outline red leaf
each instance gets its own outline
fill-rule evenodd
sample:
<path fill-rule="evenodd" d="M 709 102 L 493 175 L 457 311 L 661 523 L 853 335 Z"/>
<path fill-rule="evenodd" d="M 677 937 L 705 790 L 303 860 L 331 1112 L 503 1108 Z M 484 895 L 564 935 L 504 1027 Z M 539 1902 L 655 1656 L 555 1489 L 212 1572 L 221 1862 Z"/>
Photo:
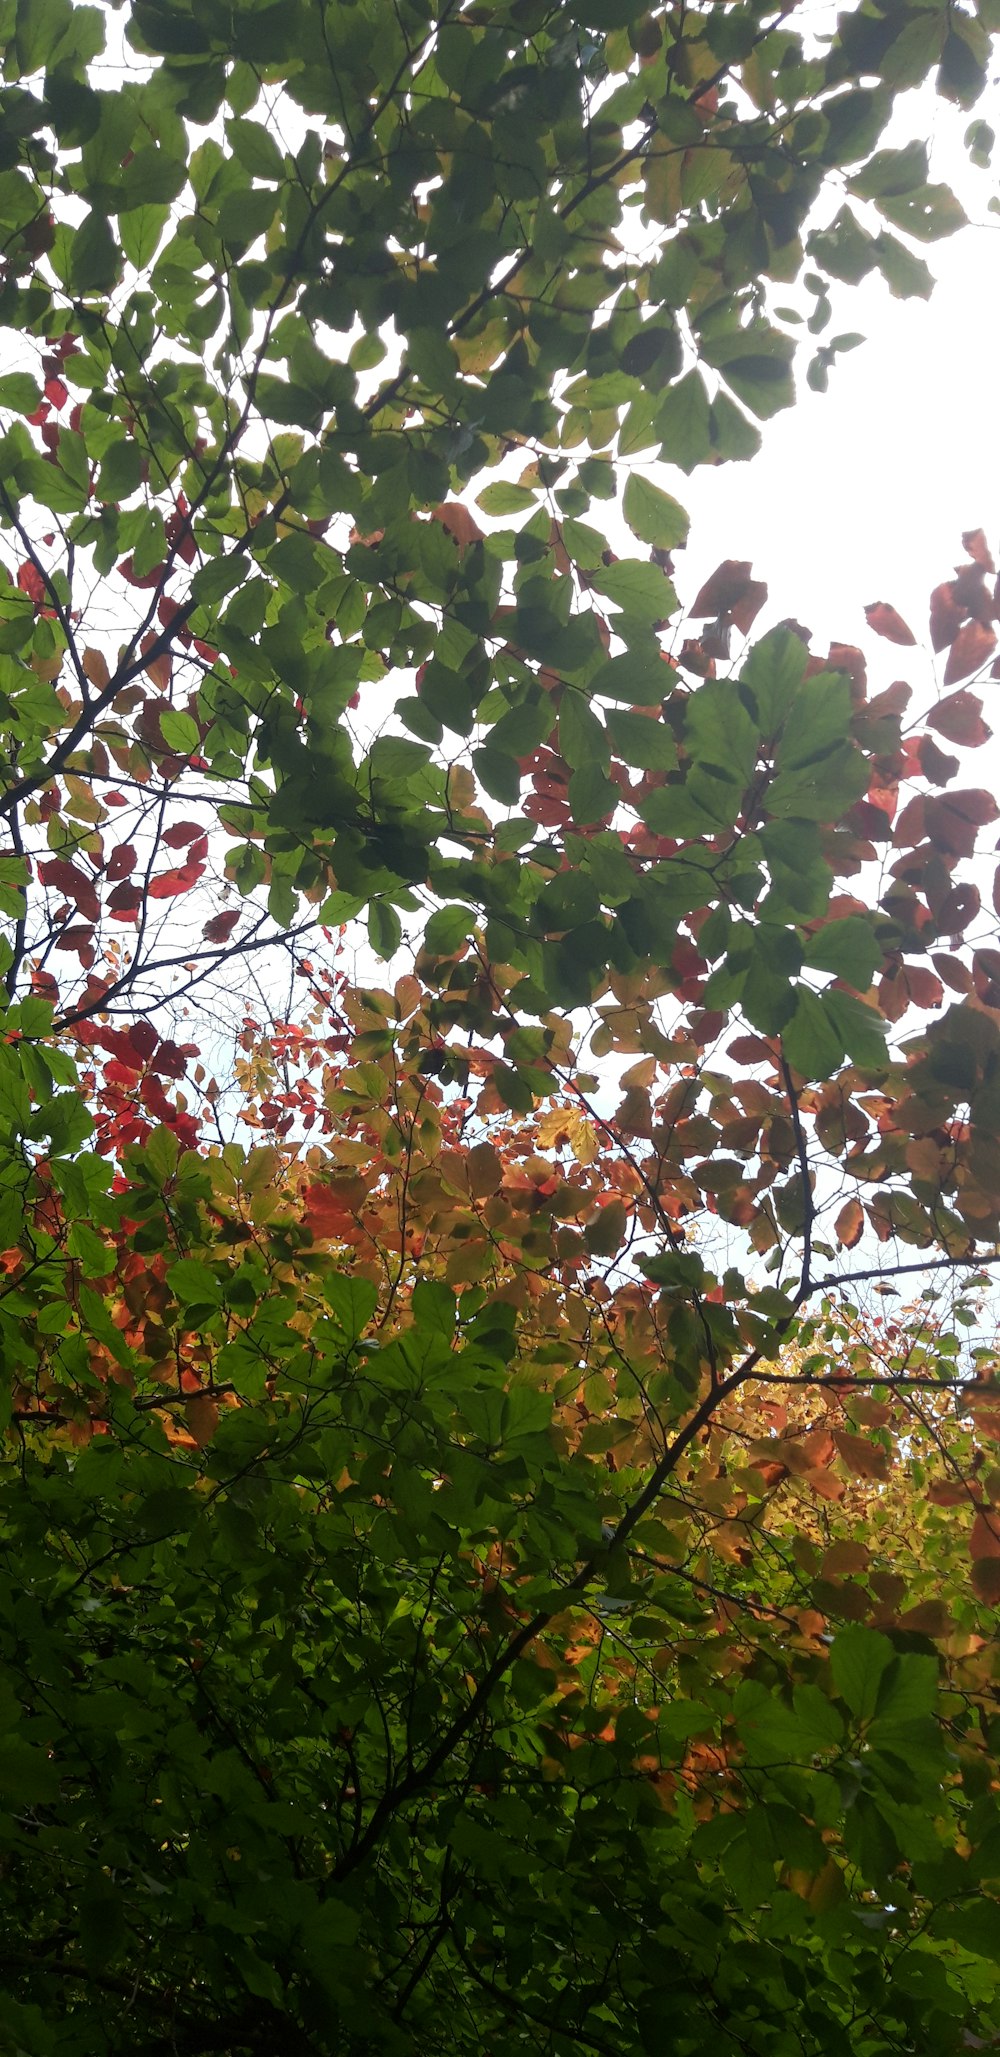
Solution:
<path fill-rule="evenodd" d="M 352 1213 L 339 1194 L 326 1185 L 316 1184 L 308 1187 L 305 1192 L 303 1220 L 316 1238 L 332 1238 L 355 1226 Z"/>
<path fill-rule="evenodd" d="M 62 379 L 56 375 L 46 379 L 44 390 L 45 398 L 54 409 L 58 410 L 62 408 L 68 397 L 68 390 Z"/>
<path fill-rule="evenodd" d="M 994 631 L 981 622 L 974 620 L 965 624 L 958 632 L 953 642 L 944 675 L 944 685 L 950 685 L 978 670 L 989 658 L 996 646 L 996 636 Z"/>
<path fill-rule="evenodd" d="M 147 889 L 149 898 L 156 900 L 170 898 L 191 889 L 201 876 L 204 869 L 203 865 L 188 863 L 182 867 L 166 870 L 150 880 Z"/>
<path fill-rule="evenodd" d="M 211 919 L 204 927 L 202 933 L 204 938 L 214 944 L 225 944 L 240 920 L 240 908 L 223 913 Z"/>
<path fill-rule="evenodd" d="M 884 601 L 866 606 L 865 611 L 866 619 L 870 628 L 879 636 L 896 644 L 906 646 L 915 646 L 916 639 L 913 633 L 894 607 Z"/>
<path fill-rule="evenodd" d="M 188 821 L 182 821 L 172 825 L 164 831 L 163 840 L 168 847 L 175 849 L 183 847 L 190 843 L 202 834 L 201 825 Z"/>
<path fill-rule="evenodd" d="M 992 732 L 982 719 L 982 703 L 975 695 L 961 689 L 944 698 L 928 716 L 928 723 L 952 742 L 962 746 L 975 747 L 989 741 Z"/>
<path fill-rule="evenodd" d="M 109 896 L 106 904 L 108 913 L 116 918 L 120 918 L 134 914 L 143 903 L 143 890 L 141 886 L 130 881 L 116 886 Z"/>
<path fill-rule="evenodd" d="M 141 1020 L 132 1024 L 128 1032 L 128 1039 L 133 1049 L 144 1059 L 150 1057 L 157 1047 L 160 1038 L 150 1023 Z"/>
<path fill-rule="evenodd" d="M 56 858 L 41 861 L 38 866 L 39 877 L 47 884 L 72 899 L 81 914 L 89 921 L 95 922 L 99 919 L 100 903 L 94 882 L 67 860 Z"/>
<path fill-rule="evenodd" d="M 185 563 L 192 564 L 196 554 L 196 545 L 187 518 L 186 505 L 169 517 L 165 525 L 165 538 L 169 547 L 176 552 Z"/>
<path fill-rule="evenodd" d="M 123 879 L 130 875 L 134 868 L 137 860 L 136 848 L 128 842 L 114 847 L 108 862 L 106 875 L 109 881 Z"/>
<path fill-rule="evenodd" d="M 157 587 L 166 571 L 166 565 L 161 562 L 145 575 L 139 576 L 135 575 L 133 555 L 129 554 L 120 562 L 118 569 L 123 578 L 129 583 L 139 589 L 149 589 Z"/>
<path fill-rule="evenodd" d="M 29 596 L 37 604 L 41 604 L 47 595 L 43 578 L 35 565 L 29 562 L 23 562 L 19 568 L 17 576 L 18 588 Z"/>
<path fill-rule="evenodd" d="M 179 1078 L 183 1076 L 187 1067 L 187 1058 L 183 1048 L 170 1040 L 163 1040 L 152 1061 L 154 1070 L 165 1076 Z"/>

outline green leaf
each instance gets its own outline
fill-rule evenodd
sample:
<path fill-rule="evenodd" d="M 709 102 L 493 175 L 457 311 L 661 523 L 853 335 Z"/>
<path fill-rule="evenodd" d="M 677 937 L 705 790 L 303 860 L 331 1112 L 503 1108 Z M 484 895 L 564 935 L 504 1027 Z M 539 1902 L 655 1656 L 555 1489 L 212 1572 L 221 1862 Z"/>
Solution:
<path fill-rule="evenodd" d="M 118 234 L 125 257 L 136 270 L 142 271 L 149 265 L 155 255 L 170 217 L 170 210 L 167 205 L 147 205 L 130 207 L 120 213 L 118 220 Z"/>
<path fill-rule="evenodd" d="M 169 749 L 179 752 L 186 756 L 198 751 L 201 741 L 200 731 L 197 723 L 189 713 L 169 708 L 160 711 L 159 722 L 164 741 Z"/>
<path fill-rule="evenodd" d="M 782 1033 L 782 1043 L 785 1056 L 791 1067 L 805 1079 L 827 1079 L 836 1072 L 843 1058 L 845 1046 L 832 1006 L 826 996 L 820 997 L 804 987 L 798 987 L 794 1013 Z"/>
<path fill-rule="evenodd" d="M 477 505 L 490 516 L 504 516 L 519 513 L 534 507 L 536 503 L 536 496 L 531 490 L 513 483 L 498 481 L 486 487 L 477 497 Z"/>
<path fill-rule="evenodd" d="M 608 733 L 584 694 L 565 688 L 559 707 L 559 742 L 562 755 L 571 767 L 578 768 L 590 765 L 606 771 L 610 758 Z"/>
<path fill-rule="evenodd" d="M 623 511 L 626 522 L 638 539 L 664 551 L 680 547 L 687 541 L 689 518 L 678 502 L 651 481 L 634 472 L 627 480 L 623 497 Z"/>
<path fill-rule="evenodd" d="M 450 905 L 436 909 L 428 920 L 424 934 L 425 948 L 432 954 L 448 956 L 461 951 L 473 927 L 473 916 L 466 907 Z"/>
<path fill-rule="evenodd" d="M 671 771 L 677 764 L 677 749 L 672 733 L 663 721 L 644 715 L 612 708 L 607 717 L 607 726 L 613 748 L 626 764 L 643 769 Z"/>
<path fill-rule="evenodd" d="M 372 900 L 368 918 L 368 936 L 372 949 L 380 959 L 389 960 L 399 947 L 402 936 L 401 922 L 395 908 L 385 899 Z"/>
<path fill-rule="evenodd" d="M 283 155 L 274 138 L 262 124 L 248 119 L 233 118 L 226 122 L 226 133 L 235 157 L 253 177 L 280 183 L 285 178 L 285 164 Z"/>
<path fill-rule="evenodd" d="M 875 971 L 882 960 L 882 952 L 870 922 L 861 916 L 851 916 L 825 923 L 805 944 L 804 963 L 815 969 L 831 972 L 861 992 L 867 991 Z"/>
<path fill-rule="evenodd" d="M 883 1675 L 894 1658 L 893 1645 L 881 1632 L 859 1625 L 853 1625 L 837 1633 L 831 1648 L 830 1665 L 837 1692 L 857 1719 L 867 1721 L 875 1714 Z"/>
<path fill-rule="evenodd" d="M 834 989 L 824 993 L 823 1004 L 830 1020 L 852 1061 L 862 1067 L 879 1066 L 886 1061 L 885 1025 L 880 1015 L 871 1007 L 854 995 Z"/>
<path fill-rule="evenodd" d="M 70 263 L 70 280 L 75 291 L 80 293 L 109 292 L 117 282 L 121 267 L 120 251 L 106 214 L 95 209 L 90 211 L 73 236 Z"/>
<path fill-rule="evenodd" d="M 0 377 L 0 407 L 7 408 L 21 414 L 28 415 L 36 410 L 42 398 L 41 390 L 29 373 L 13 372 Z"/>
<path fill-rule="evenodd" d="M 373 1317 L 378 1303 L 378 1290 L 368 1279 L 352 1279 L 333 1273 L 325 1279 L 323 1285 L 323 1297 L 348 1340 L 353 1342 L 361 1336 Z"/>

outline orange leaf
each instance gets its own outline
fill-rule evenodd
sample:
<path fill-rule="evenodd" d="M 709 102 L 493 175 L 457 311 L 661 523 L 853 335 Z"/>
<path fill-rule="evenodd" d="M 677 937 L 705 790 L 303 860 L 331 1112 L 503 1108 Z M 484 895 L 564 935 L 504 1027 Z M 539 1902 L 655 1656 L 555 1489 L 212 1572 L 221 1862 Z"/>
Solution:
<path fill-rule="evenodd" d="M 449 500 L 442 503 L 432 511 L 432 518 L 440 523 L 461 549 L 470 543 L 483 540 L 483 532 L 468 509 L 461 502 Z"/>
<path fill-rule="evenodd" d="M 355 1226 L 352 1212 L 345 1200 L 332 1186 L 324 1184 L 309 1185 L 305 1192 L 303 1220 L 314 1236 L 319 1239 L 332 1238 L 342 1235 Z"/>
<path fill-rule="evenodd" d="M 856 1198 L 851 1198 L 842 1209 L 836 1219 L 835 1228 L 838 1239 L 845 1248 L 853 1248 L 860 1239 L 863 1230 L 865 1217 L 861 1204 Z"/>

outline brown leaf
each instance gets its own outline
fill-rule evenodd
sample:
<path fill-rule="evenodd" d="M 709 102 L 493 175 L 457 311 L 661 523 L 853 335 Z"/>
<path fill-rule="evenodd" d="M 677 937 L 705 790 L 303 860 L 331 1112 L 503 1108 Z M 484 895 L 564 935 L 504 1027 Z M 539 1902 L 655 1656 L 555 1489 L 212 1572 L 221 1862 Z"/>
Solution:
<path fill-rule="evenodd" d="M 721 617 L 728 616 L 733 624 L 741 633 L 746 634 L 767 598 L 768 589 L 766 583 L 753 580 L 751 563 L 747 561 L 725 560 L 710 576 L 701 589 L 690 611 L 693 618 Z"/>
<path fill-rule="evenodd" d="M 974 1560 L 991 1559 L 1000 1559 L 1000 1514 L 983 1510 L 976 1515 L 970 1535 L 969 1547 L 971 1556 Z"/>
<path fill-rule="evenodd" d="M 491 1143 L 485 1142 L 474 1147 L 468 1154 L 466 1162 L 471 1193 L 476 1197 L 484 1198 L 497 1191 L 501 1183 L 503 1172 L 502 1161 Z"/>
<path fill-rule="evenodd" d="M 949 1479 L 932 1483 L 928 1490 L 927 1497 L 932 1504 L 941 1507 L 948 1507 L 968 1503 L 969 1489 L 965 1482 L 959 1479 Z"/>
<path fill-rule="evenodd" d="M 865 615 L 869 626 L 877 635 L 898 645 L 914 646 L 917 640 L 910 628 L 891 604 L 882 601 L 868 605 L 865 609 Z"/>
<path fill-rule="evenodd" d="M 951 685 L 975 672 L 988 660 L 996 646 L 996 633 L 980 621 L 969 621 L 959 630 L 953 642 L 944 675 L 944 685 Z"/>
<path fill-rule="evenodd" d="M 947 1636 L 953 1631 L 954 1625 L 951 1615 L 943 1601 L 932 1599 L 917 1604 L 900 1616 L 900 1627 L 915 1633 L 927 1635 L 935 1639 Z"/>
<path fill-rule="evenodd" d="M 976 530 L 964 532 L 962 536 L 962 544 L 968 556 L 984 570 L 992 574 L 996 568 L 987 544 L 984 532 L 981 528 Z"/>
<path fill-rule="evenodd" d="M 838 1452 L 846 1466 L 856 1477 L 883 1480 L 888 1476 L 889 1464 L 888 1454 L 885 1449 L 844 1429 L 835 1429 L 833 1433 Z"/>
<path fill-rule="evenodd" d="M 990 1607 L 1000 1606 L 1000 1561 L 981 1559 L 973 1564 L 971 1578 L 973 1588 L 979 1598 Z"/>
<path fill-rule="evenodd" d="M 216 1403 L 210 1394 L 203 1392 L 192 1394 L 185 1402 L 185 1413 L 189 1430 L 195 1441 L 200 1447 L 204 1447 L 211 1441 L 217 1427 L 219 1411 Z"/>
<path fill-rule="evenodd" d="M 870 1556 L 868 1548 L 863 1544 L 844 1539 L 836 1542 L 827 1549 L 822 1562 L 822 1574 L 826 1579 L 859 1574 L 867 1568 Z"/>
<path fill-rule="evenodd" d="M 96 687 L 101 692 L 110 683 L 110 673 L 106 658 L 103 653 L 89 646 L 82 651 L 81 663 L 84 674 L 90 683 Z"/>
<path fill-rule="evenodd" d="M 825 668 L 845 673 L 851 681 L 853 687 L 855 700 L 864 700 L 867 689 L 867 675 L 865 659 L 861 650 L 855 646 L 832 642 Z"/>

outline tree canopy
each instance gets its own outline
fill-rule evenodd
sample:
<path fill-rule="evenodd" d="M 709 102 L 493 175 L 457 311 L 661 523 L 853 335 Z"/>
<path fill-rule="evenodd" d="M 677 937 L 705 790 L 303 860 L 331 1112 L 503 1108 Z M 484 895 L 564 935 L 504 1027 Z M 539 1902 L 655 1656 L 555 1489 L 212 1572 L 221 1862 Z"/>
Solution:
<path fill-rule="evenodd" d="M 926 647 L 886 598 L 825 653 L 797 621 L 754 633 L 768 589 L 741 560 L 685 591 L 686 516 L 671 472 L 749 458 L 802 377 L 821 390 L 858 335 L 829 332 L 852 284 L 873 272 L 899 297 L 932 290 L 922 247 L 964 226 L 963 206 L 929 171 L 925 95 L 935 94 L 987 186 L 993 135 L 980 113 L 1000 8 L 869 0 L 821 26 L 806 6 L 638 7 L 630 0 L 0 1 L 0 913 L 0 1977 L 0 2046 L 15 2057 L 675 2054 L 679 2057 L 942 2057 L 1000 2043 L 999 1376 L 988 1297 L 1000 1246 L 1000 967 L 995 775 L 967 769 L 988 742 L 1000 588 L 982 529 L 931 596 Z M 888 644 L 911 678 L 869 687 L 867 663 Z"/>

